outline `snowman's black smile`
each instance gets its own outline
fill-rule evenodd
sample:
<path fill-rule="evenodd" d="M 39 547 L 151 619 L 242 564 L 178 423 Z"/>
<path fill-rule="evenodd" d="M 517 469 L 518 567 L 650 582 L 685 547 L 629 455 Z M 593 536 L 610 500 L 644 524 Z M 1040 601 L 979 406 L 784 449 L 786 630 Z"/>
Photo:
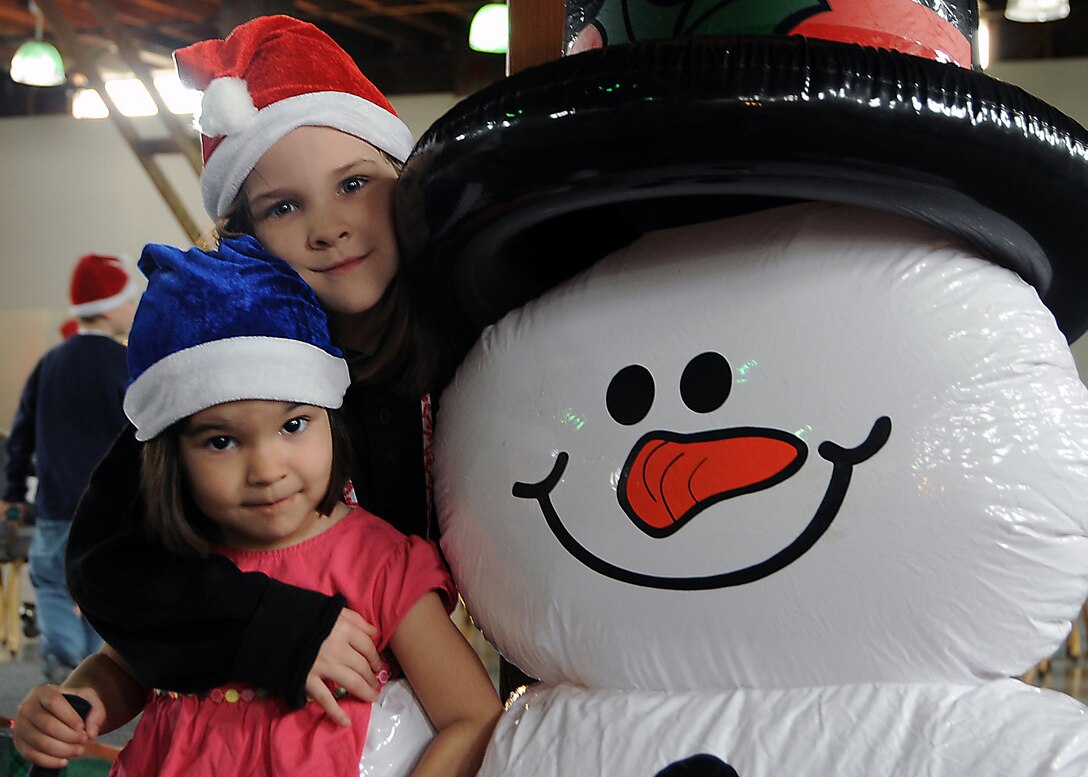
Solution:
<path fill-rule="evenodd" d="M 653 588 L 679 590 L 702 590 L 736 586 L 759 580 L 780 570 L 807 552 L 827 530 L 837 515 L 848 489 L 854 466 L 867 460 L 880 450 L 890 437 L 891 420 L 883 415 L 875 421 L 866 439 L 855 448 L 846 448 L 827 440 L 818 446 L 818 454 L 833 465 L 832 475 L 822 500 L 807 526 L 789 545 L 765 560 L 738 570 L 713 575 L 692 577 L 668 577 L 646 574 L 619 567 L 596 556 L 577 541 L 566 528 L 551 501 L 551 493 L 559 483 L 569 460 L 567 452 L 559 452 L 552 470 L 546 478 L 536 483 L 515 482 L 512 492 L 516 498 L 536 499 L 551 531 L 566 550 L 587 567 L 603 575 L 622 582 Z M 786 467 L 784 475 L 767 478 L 761 487 L 769 487 L 780 482 L 794 473 L 804 460 L 800 455 L 799 461 Z M 653 536 L 663 536 L 681 528 L 693 514 L 688 514 L 675 521 L 675 525 L 655 531 L 640 527 Z M 715 501 L 755 490 L 750 486 L 719 497 Z M 622 490 L 620 502 L 631 516 L 630 504 L 625 502 Z M 721 433 L 718 438 L 736 438 L 736 433 Z M 632 463 L 630 459 L 624 473 L 625 480 Z"/>

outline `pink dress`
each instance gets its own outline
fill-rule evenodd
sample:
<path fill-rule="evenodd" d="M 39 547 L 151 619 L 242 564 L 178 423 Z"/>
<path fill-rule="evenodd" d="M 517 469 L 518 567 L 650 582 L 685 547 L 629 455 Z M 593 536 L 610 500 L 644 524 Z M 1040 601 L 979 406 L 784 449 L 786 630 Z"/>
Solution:
<path fill-rule="evenodd" d="M 258 777 L 262 775 L 358 775 L 370 714 L 370 704 L 349 696 L 339 700 L 354 722 L 349 728 L 332 723 L 312 701 L 300 710 L 290 711 L 282 700 L 241 684 L 232 684 L 198 695 L 153 691 L 132 739 L 119 755 L 109 775 L 120 776 Z M 457 599 L 453 584 L 434 544 L 417 537 L 408 537 L 358 507 L 323 534 L 291 547 L 272 551 L 221 551 L 243 570 L 262 572 L 281 581 L 331 594 L 342 593 L 349 605 L 379 630 L 374 642 L 384 651 L 399 623 L 419 598 L 431 590 L 440 592 L 449 611 Z"/>

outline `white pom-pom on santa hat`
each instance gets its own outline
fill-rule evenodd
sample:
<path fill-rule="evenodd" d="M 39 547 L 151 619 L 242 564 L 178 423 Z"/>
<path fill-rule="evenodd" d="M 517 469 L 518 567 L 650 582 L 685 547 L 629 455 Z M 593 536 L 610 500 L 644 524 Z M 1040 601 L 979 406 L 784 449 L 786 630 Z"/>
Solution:
<path fill-rule="evenodd" d="M 203 93 L 200 114 L 193 122 L 201 132 L 209 136 L 229 136 L 238 132 L 247 126 L 256 117 L 257 111 L 245 80 L 234 77 L 221 77 L 211 81 Z"/>

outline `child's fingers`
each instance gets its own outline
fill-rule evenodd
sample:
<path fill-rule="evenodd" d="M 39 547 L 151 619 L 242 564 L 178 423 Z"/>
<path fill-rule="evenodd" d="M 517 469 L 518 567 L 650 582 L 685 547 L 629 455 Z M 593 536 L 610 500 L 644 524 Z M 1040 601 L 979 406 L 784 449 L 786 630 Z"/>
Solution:
<path fill-rule="evenodd" d="M 367 637 L 363 639 L 355 639 L 350 642 L 350 646 L 366 663 L 372 674 L 376 675 L 382 670 L 383 666 L 382 660 L 373 641 Z"/>
<path fill-rule="evenodd" d="M 36 731 L 47 737 L 71 744 L 81 743 L 86 740 L 85 726 L 82 718 L 64 697 L 60 688 L 53 685 L 43 685 L 32 689 L 19 705 L 15 722 L 16 734 L 21 730 L 28 733 Z"/>
<path fill-rule="evenodd" d="M 343 609 L 340 616 L 349 627 L 345 631 L 345 635 L 351 648 L 365 658 L 371 669 L 375 674 L 381 670 L 382 662 L 377 650 L 374 640 L 378 633 L 376 628 L 370 624 L 357 613 L 351 610 Z"/>
<path fill-rule="evenodd" d="M 13 732 L 13 737 L 17 750 L 31 762 L 47 768 L 63 768 L 68 759 L 82 754 L 82 744 L 87 738 L 81 718 L 70 706 L 56 686 L 40 686 L 31 691 L 19 706 Z M 76 726 L 69 725 L 67 712 L 72 712 L 75 717 Z"/>
<path fill-rule="evenodd" d="M 106 718 L 106 709 L 97 692 L 90 688 L 65 689 L 65 693 L 74 693 L 86 699 L 90 704 L 90 710 L 84 719 L 84 725 L 88 738 L 93 739 L 97 737 Z"/>
<path fill-rule="evenodd" d="M 47 686 L 37 697 L 43 709 L 51 716 L 71 730 L 82 734 L 85 729 L 84 719 L 64 697 L 64 692 L 70 692 L 70 689 L 63 689 L 53 686 Z"/>
<path fill-rule="evenodd" d="M 332 687 L 342 687 L 358 698 L 371 702 L 376 699 L 380 688 L 379 681 L 364 658 L 354 650 L 346 649 L 335 657 L 319 657 L 309 674 L 307 679 L 316 677 Z"/>
<path fill-rule="evenodd" d="M 363 631 L 366 635 L 372 639 L 377 635 L 377 628 L 369 623 L 358 612 L 345 608 L 341 610 L 340 617 L 344 619 L 353 626 Z"/>
<path fill-rule="evenodd" d="M 378 682 L 375 676 L 381 669 L 382 665 L 371 634 L 378 633 L 356 613 L 348 610 L 342 610 L 329 635 L 322 644 L 311 671 L 329 679 L 344 684 L 341 670 L 356 673 L 377 689 Z"/>
<path fill-rule="evenodd" d="M 81 755 L 83 751 L 82 745 L 65 742 L 52 737 L 37 729 L 26 729 L 16 733 L 13 737 L 16 748 L 27 760 L 40 765 L 56 768 L 64 765 L 59 762 Z"/>
<path fill-rule="evenodd" d="M 47 755 L 41 752 L 25 750 L 25 746 L 16 741 L 16 748 L 20 755 L 32 764 L 49 769 L 59 770 L 64 768 L 70 764 L 68 758 L 59 758 Z"/>
<path fill-rule="evenodd" d="M 326 678 L 336 686 L 344 688 L 350 694 L 364 701 L 371 702 L 376 701 L 380 690 L 376 679 L 371 675 L 364 675 L 357 672 L 341 671 L 336 673 L 337 677 L 331 677 Z"/>
<path fill-rule="evenodd" d="M 341 726 L 350 726 L 351 722 L 350 718 L 344 710 L 340 707 L 333 694 L 325 684 L 323 680 L 311 673 L 307 678 L 306 688 L 308 696 L 323 709 L 325 713 L 336 723 Z"/>

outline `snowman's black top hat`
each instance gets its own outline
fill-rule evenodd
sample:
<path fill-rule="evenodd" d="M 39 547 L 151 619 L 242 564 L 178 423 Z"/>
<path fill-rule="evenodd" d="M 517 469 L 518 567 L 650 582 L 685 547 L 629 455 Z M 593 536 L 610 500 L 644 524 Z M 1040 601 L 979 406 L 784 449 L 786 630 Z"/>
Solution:
<path fill-rule="evenodd" d="M 512 76 L 465 99 L 434 124 L 415 147 L 398 187 L 396 214 L 407 266 L 465 344 L 474 339 L 482 327 L 648 230 L 702 221 L 793 200 L 820 200 L 869 206 L 917 218 L 962 237 L 994 261 L 1014 270 L 1035 287 L 1070 341 L 1088 328 L 1088 131 L 1064 115 L 1020 89 L 951 61 L 971 50 L 976 5 L 932 0 L 949 18 L 914 0 L 828 0 L 805 18 L 781 19 L 783 34 L 722 36 L 630 43 L 568 56 Z M 901 41 L 887 28 L 860 38 L 897 49 L 858 45 L 858 14 L 897 4 L 932 18 L 935 37 L 924 41 L 908 12 L 871 26 L 905 26 Z M 837 28 L 831 15 L 845 6 L 855 16 Z"/>

